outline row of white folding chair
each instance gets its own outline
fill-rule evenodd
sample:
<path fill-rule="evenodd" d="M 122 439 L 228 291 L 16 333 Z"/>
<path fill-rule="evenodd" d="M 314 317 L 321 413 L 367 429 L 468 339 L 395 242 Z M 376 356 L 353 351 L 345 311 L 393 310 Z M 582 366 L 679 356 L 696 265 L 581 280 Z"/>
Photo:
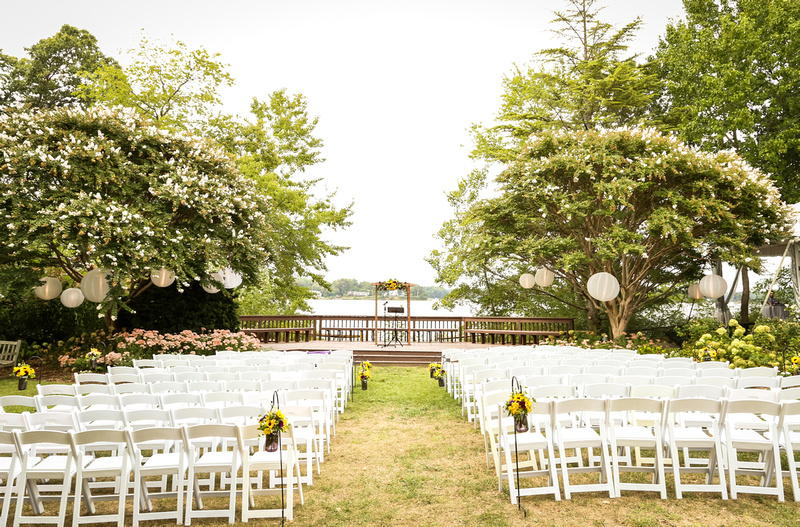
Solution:
<path fill-rule="evenodd" d="M 544 486 L 523 490 L 520 494 L 553 493 L 559 500 L 555 464 L 561 465 L 565 496 L 578 491 L 607 491 L 612 498 L 623 490 L 654 490 L 665 499 L 663 444 L 667 445 L 678 499 L 685 492 L 718 492 L 727 499 L 726 471 L 732 498 L 743 492 L 775 495 L 783 501 L 783 477 L 790 477 L 796 501 L 800 499 L 794 446 L 800 438 L 796 424 L 800 409 L 800 401 L 785 403 L 746 399 L 729 401 L 700 398 L 666 400 L 660 399 L 622 398 L 604 400 L 571 399 L 537 402 L 539 409 L 530 416 L 533 433 L 518 434 L 513 443 L 508 434 L 509 423 L 502 424 L 502 402 L 498 408 L 495 428 L 499 433 L 498 448 L 507 450 L 505 467 L 497 466 L 501 481 L 505 477 L 511 490 L 511 501 L 516 502 L 515 469 L 510 456 L 515 452 L 538 451 L 541 468 L 548 467 L 549 471 L 523 472 L 522 476 L 544 476 L 547 480 Z M 589 456 L 589 464 L 570 468 L 564 452 L 571 448 L 600 448 L 599 455 Z M 623 456 L 620 447 L 647 448 L 656 454 L 651 467 L 630 463 L 630 455 Z M 569 482 L 569 475 L 573 472 L 595 471 L 600 473 L 599 482 L 578 489 Z M 653 484 L 620 482 L 620 471 L 646 471 L 653 475 Z M 568 411 L 576 414 L 605 412 L 605 418 L 595 425 L 582 418 L 565 419 L 561 414 Z M 645 427 L 633 420 L 620 423 L 617 417 L 622 413 L 637 412 L 644 416 Z M 701 472 L 705 477 L 705 484 L 686 483 L 681 476 L 692 472 Z M 760 485 L 747 485 L 737 480 L 737 475 L 760 475 Z M 760 452 L 759 462 L 741 461 L 739 452 Z M 780 450 L 787 454 L 789 470 L 780 471 Z M 689 451 L 705 452 L 704 462 L 698 466 Z M 540 430 L 543 421 L 550 426 L 548 445 L 548 433 Z M 549 419 L 537 420 L 536 416 L 549 413 Z M 559 457 L 554 457 L 552 453 L 556 445 Z M 749 418 L 754 414 L 758 416 L 758 423 Z M 677 453 L 683 450 L 683 463 Z M 610 467 L 613 478 L 606 477 Z M 669 429 L 665 435 L 663 421 Z M 610 461 L 602 459 L 610 453 Z"/>
<path fill-rule="evenodd" d="M 13 491 L 18 496 L 13 525 L 50 523 L 64 525 L 68 500 L 73 499 L 73 524 L 115 522 L 123 526 L 130 479 L 133 474 L 133 524 L 138 525 L 139 520 L 170 519 L 188 525 L 195 517 L 224 516 L 233 524 L 235 515 L 238 471 L 243 468 L 241 483 L 242 519 L 261 517 L 279 517 L 282 512 L 291 520 L 293 516 L 293 491 L 296 483 L 302 500 L 302 488 L 292 427 L 284 435 L 284 451 L 270 455 L 259 450 L 255 454 L 248 445 L 258 438 L 257 425 L 197 425 L 178 428 L 167 427 L 138 430 L 38 431 L 0 432 L 0 445 L 15 445 L 6 475 L 2 522 L 6 521 Z M 254 473 L 273 470 L 285 471 L 289 477 L 286 487 L 286 506 L 253 511 L 250 498 Z M 201 496 L 192 496 L 199 488 L 197 474 L 211 471 L 230 474 L 229 504 L 224 510 L 200 512 L 192 507 L 194 501 L 202 507 Z M 151 500 L 157 496 L 148 492 L 147 477 L 173 475 L 178 480 L 171 494 L 178 497 L 176 509 L 173 513 L 141 511 L 143 504 L 152 510 Z M 93 495 L 89 481 L 101 477 L 111 477 L 127 484 L 113 484 L 101 499 L 112 499 L 118 504 L 113 514 L 96 514 L 95 503 L 100 496 Z M 58 515 L 43 516 L 43 488 L 38 482 L 44 479 L 63 480 L 50 497 L 59 500 Z M 197 440 L 212 439 L 219 449 L 207 452 L 196 447 Z M 173 449 L 149 456 L 143 455 L 159 443 L 173 445 Z M 23 516 L 24 501 L 23 495 L 33 504 L 34 516 Z M 69 489 L 75 478 L 75 494 L 71 498 Z M 82 500 L 87 504 L 85 515 L 81 504 Z M 186 493 L 186 512 L 182 511 Z M 258 492 L 265 493 L 261 484 Z"/>

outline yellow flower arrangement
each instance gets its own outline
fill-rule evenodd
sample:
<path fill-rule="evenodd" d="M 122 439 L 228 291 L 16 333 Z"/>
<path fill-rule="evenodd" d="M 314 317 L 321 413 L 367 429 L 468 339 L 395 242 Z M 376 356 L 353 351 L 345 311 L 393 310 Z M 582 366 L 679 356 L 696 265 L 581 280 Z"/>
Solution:
<path fill-rule="evenodd" d="M 800 357 L 796 356 L 792 356 L 794 357 L 791 357 L 791 362 L 793 365 L 797 365 L 800 364 Z"/>
<path fill-rule="evenodd" d="M 18 366 L 14 367 L 13 371 L 13 375 L 18 378 L 25 377 L 31 378 L 31 379 L 35 378 L 35 370 L 30 366 L 25 363 L 22 363 Z"/>
<path fill-rule="evenodd" d="M 433 374 L 433 378 L 438 380 L 444 378 L 446 374 L 446 372 L 439 366 L 434 370 Z"/>
<path fill-rule="evenodd" d="M 275 434 L 279 431 L 284 432 L 288 430 L 289 423 L 284 414 L 279 410 L 271 410 L 263 415 L 259 418 L 258 429 L 265 435 L 271 435 Z"/>
<path fill-rule="evenodd" d="M 512 392 L 510 397 L 505 406 L 509 416 L 517 418 L 522 418 L 528 414 L 533 408 L 533 401 L 521 392 Z"/>
<path fill-rule="evenodd" d="M 361 364 L 362 369 L 371 370 L 372 366 L 372 364 L 368 361 L 363 361 Z"/>
<path fill-rule="evenodd" d="M 85 358 L 90 360 L 99 358 L 101 354 L 97 348 L 93 348 L 88 352 L 86 353 Z"/>
<path fill-rule="evenodd" d="M 403 287 L 402 283 L 395 279 L 390 279 L 381 283 L 380 288 L 384 290 L 393 291 L 401 289 Z"/>
<path fill-rule="evenodd" d="M 360 379 L 362 382 L 371 379 L 371 374 L 370 370 L 362 367 L 359 374 Z"/>

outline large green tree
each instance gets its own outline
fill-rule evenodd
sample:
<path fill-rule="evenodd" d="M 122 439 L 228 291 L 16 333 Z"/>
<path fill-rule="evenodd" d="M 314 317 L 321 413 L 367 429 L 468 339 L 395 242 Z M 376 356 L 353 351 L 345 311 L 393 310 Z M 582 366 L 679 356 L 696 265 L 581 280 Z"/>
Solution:
<path fill-rule="evenodd" d="M 307 99 L 301 94 L 289 94 L 285 89 L 272 92 L 266 100 L 253 98 L 248 116 L 240 117 L 219 112 L 219 89 L 234 82 L 220 58 L 202 48 L 192 50 L 180 42 L 167 45 L 144 38 L 139 48 L 131 51 L 132 65 L 125 68 L 111 66 L 97 70 L 80 90 L 83 94 L 104 106 L 126 106 L 170 129 L 193 131 L 213 138 L 233 157 L 241 173 L 255 182 L 257 190 L 270 201 L 267 235 L 274 250 L 259 272 L 260 280 L 241 293 L 249 310 L 269 304 L 271 313 L 286 314 L 309 308 L 305 301 L 312 297 L 311 291 L 297 284 L 298 277 L 309 276 L 318 283 L 327 285 L 323 277 L 325 257 L 339 253 L 345 249 L 325 241 L 325 232 L 349 226 L 350 206 L 339 208 L 334 204 L 334 195 L 321 192 L 318 187 L 320 180 L 303 178 L 306 169 L 324 161 L 321 154 L 323 143 L 315 134 L 318 118 L 309 116 Z"/>
<path fill-rule="evenodd" d="M 482 313 L 494 315 L 517 314 L 550 314 L 575 315 L 575 310 L 588 311 L 590 320 L 596 323 L 598 315 L 591 303 L 587 305 L 579 293 L 560 281 L 550 290 L 521 291 L 515 276 L 532 268 L 531 263 L 492 260 L 478 249 L 482 242 L 476 233 L 479 226 L 469 213 L 473 204 L 487 193 L 488 174 L 502 170 L 516 159 L 530 135 L 550 130 L 568 130 L 581 131 L 647 122 L 647 110 L 655 93 L 655 78 L 627 52 L 627 46 L 641 25 L 638 19 L 618 28 L 602 20 L 595 0 L 565 0 L 565 10 L 556 12 L 551 24 L 562 45 L 535 53 L 529 65 L 518 67 L 503 79 L 504 90 L 500 109 L 493 124 L 472 126 L 474 146 L 471 156 L 481 166 L 460 181 L 456 189 L 447 195 L 455 216 L 443 225 L 438 234 L 444 245 L 444 249 L 433 251 L 427 260 L 437 272 L 437 283 L 455 288 L 439 303 L 449 308 L 462 302 L 477 306 Z"/>
<path fill-rule="evenodd" d="M 0 118 L 0 237 L 5 241 L 0 250 L 0 274 L 13 275 L 21 268 L 57 275 L 68 283 L 77 283 L 93 268 L 110 269 L 111 291 L 100 311 L 111 315 L 122 305 L 151 287 L 151 272 L 163 267 L 174 271 L 184 286 L 196 280 L 210 285 L 209 273 L 228 266 L 242 274 L 247 282 L 253 282 L 260 268 L 282 248 L 271 245 L 269 218 L 271 206 L 249 179 L 242 177 L 226 153 L 207 141 L 181 133 L 172 135 L 130 112 L 66 109 L 51 111 L 10 111 Z"/>
<path fill-rule="evenodd" d="M 665 120 L 689 143 L 710 151 L 733 148 L 751 164 L 770 176 L 781 190 L 784 201 L 791 203 L 800 202 L 800 22 L 800 3 L 795 0 L 684 0 L 685 17 L 669 24 L 654 57 L 654 72 L 661 78 L 663 88 L 657 110 L 666 113 Z"/>
<path fill-rule="evenodd" d="M 116 67 L 116 62 L 102 53 L 97 45 L 96 38 L 87 31 L 78 29 L 69 25 L 64 25 L 54 36 L 43 39 L 26 49 L 28 57 L 18 58 L 0 53 L 0 107 L 13 104 L 24 104 L 32 107 L 51 109 L 64 106 L 73 106 L 85 104 L 85 99 L 77 94 L 78 87 L 82 84 L 86 76 L 101 68 Z"/>
<path fill-rule="evenodd" d="M 707 260 L 717 258 L 736 263 L 753 262 L 753 247 L 787 234 L 788 213 L 770 179 L 732 153 L 706 154 L 690 148 L 673 137 L 662 135 L 654 129 L 611 131 L 550 131 L 539 134 L 498 178 L 498 195 L 473 204 L 466 213 L 474 230 L 472 250 L 482 255 L 494 269 L 514 269 L 524 264 L 546 267 L 582 295 L 598 311 L 607 314 L 614 337 L 623 333 L 635 312 L 672 294 L 675 289 L 699 278 Z M 590 276 L 599 272 L 609 272 L 619 280 L 620 296 L 603 303 L 591 297 L 586 286 Z"/>

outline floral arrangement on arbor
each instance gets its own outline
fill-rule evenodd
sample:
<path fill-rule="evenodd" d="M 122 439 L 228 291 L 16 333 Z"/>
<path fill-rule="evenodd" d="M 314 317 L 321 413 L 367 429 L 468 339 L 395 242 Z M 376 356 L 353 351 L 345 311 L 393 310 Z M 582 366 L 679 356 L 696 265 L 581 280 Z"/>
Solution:
<path fill-rule="evenodd" d="M 403 284 L 396 279 L 390 279 L 380 283 L 379 288 L 381 290 L 394 291 L 399 290 L 403 288 Z"/>
<path fill-rule="evenodd" d="M 31 379 L 35 378 L 35 370 L 29 365 L 25 363 L 21 363 L 20 365 L 13 368 L 13 376 L 20 378 L 26 377 Z"/>

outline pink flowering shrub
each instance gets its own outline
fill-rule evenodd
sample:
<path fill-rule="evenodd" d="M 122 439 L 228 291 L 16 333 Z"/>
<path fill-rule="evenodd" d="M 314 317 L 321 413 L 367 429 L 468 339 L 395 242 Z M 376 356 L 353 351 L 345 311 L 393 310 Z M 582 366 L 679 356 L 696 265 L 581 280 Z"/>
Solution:
<path fill-rule="evenodd" d="M 35 354 L 40 356 L 51 366 L 55 366 L 65 370 L 81 371 L 90 369 L 90 363 L 85 354 L 95 347 L 101 353 L 97 360 L 97 371 L 105 371 L 108 366 L 121 366 L 132 365 L 133 359 L 152 358 L 153 354 L 173 353 L 207 355 L 214 355 L 217 351 L 228 349 L 246 351 L 259 349 L 262 343 L 255 337 L 239 332 L 233 332 L 226 330 L 216 330 L 197 334 L 188 330 L 173 334 L 164 334 L 150 330 L 136 329 L 132 331 L 112 334 L 102 330 L 61 341 L 33 346 Z"/>

